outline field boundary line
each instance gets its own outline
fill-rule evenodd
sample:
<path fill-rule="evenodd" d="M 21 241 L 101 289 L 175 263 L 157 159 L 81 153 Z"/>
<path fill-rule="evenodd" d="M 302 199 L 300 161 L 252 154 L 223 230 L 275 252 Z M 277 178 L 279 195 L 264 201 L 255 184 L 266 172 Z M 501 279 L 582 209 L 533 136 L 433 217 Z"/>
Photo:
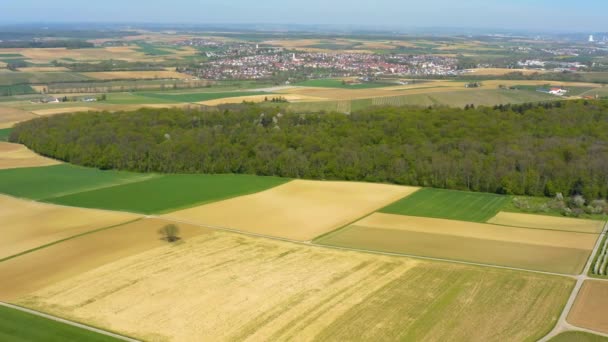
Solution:
<path fill-rule="evenodd" d="M 17 254 L 13 255 L 0 259 L 0 263 L 28 254 L 32 253 L 39 250 L 74 239 L 84 236 L 97 233 L 98 232 L 115 228 L 136 222 L 144 219 L 144 217 L 140 217 L 135 219 L 109 226 L 103 227 L 69 237 L 52 242 L 42 245 L 38 247 L 21 252 Z"/>
<path fill-rule="evenodd" d="M 588 275 L 596 255 L 598 253 L 603 241 L 604 237 L 607 233 L 608 229 L 608 222 L 605 222 L 604 228 L 597 240 L 596 244 L 589 257 L 582 273 L 576 277 L 577 280 L 569 298 L 565 305 L 555 326 L 549 333 L 539 340 L 539 342 L 547 342 L 552 338 L 563 332 L 574 329 L 592 333 L 608 337 L 608 334 L 604 334 L 593 330 L 578 327 L 569 323 L 567 319 L 584 283 L 589 280 L 595 280 Z"/>
<path fill-rule="evenodd" d="M 309 241 L 312 245 L 315 241 L 323 238 L 334 234 L 346 229 L 357 222 L 366 218 L 376 213 L 381 213 L 381 210 L 393 204 L 411 196 L 423 189 L 423 187 L 414 187 L 418 189 L 414 191 L 393 201 L 386 205 L 364 215 L 344 225 L 330 231 L 324 233 L 315 237 Z"/>
<path fill-rule="evenodd" d="M 120 340 L 132 342 L 141 342 L 139 340 L 129 337 L 94 327 L 85 324 L 72 321 L 38 311 L 7 303 L 0 301 L 0 306 L 2 306 L 47 319 L 68 325 L 100 334 L 115 338 Z"/>
<path fill-rule="evenodd" d="M 564 277 L 575 279 L 579 276 L 569 274 L 543 271 L 505 266 L 489 264 L 478 263 L 448 259 L 437 258 L 414 255 L 378 251 L 345 247 L 332 246 L 328 245 L 318 244 L 311 241 L 303 241 L 249 232 L 231 228 L 210 225 L 184 220 L 168 217 L 151 215 L 144 217 L 159 219 L 171 222 L 186 224 L 214 230 L 223 231 L 247 236 L 285 242 L 301 245 L 322 248 L 380 255 L 399 257 L 404 257 L 416 259 L 452 263 L 472 266 L 485 267 L 542 274 L 547 275 Z"/>

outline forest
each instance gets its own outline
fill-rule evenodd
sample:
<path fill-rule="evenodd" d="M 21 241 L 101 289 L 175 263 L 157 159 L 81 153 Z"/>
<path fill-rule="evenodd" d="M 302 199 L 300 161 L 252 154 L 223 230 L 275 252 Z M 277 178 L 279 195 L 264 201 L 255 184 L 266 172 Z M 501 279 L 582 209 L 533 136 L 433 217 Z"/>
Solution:
<path fill-rule="evenodd" d="M 92 167 L 147 172 L 180 173 L 231 173 L 269 175 L 297 178 L 378 182 L 521 195 L 547 196 L 564 195 L 581 195 L 590 200 L 608 197 L 608 101 L 574 101 L 461 109 L 455 108 L 375 107 L 349 114 L 335 113 L 281 113 L 281 108 L 247 104 L 206 110 L 192 109 L 142 109 L 134 112 L 102 113 L 81 113 L 39 118 L 16 125 L 10 136 L 10 141 L 22 143 L 41 154 L 72 163 Z"/>

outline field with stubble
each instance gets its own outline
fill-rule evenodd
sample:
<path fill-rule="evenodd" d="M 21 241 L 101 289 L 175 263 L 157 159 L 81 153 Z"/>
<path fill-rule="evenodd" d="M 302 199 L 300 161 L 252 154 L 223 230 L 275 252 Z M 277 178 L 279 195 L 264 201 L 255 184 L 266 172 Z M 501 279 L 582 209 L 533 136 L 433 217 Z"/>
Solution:
<path fill-rule="evenodd" d="M 608 334 L 608 282 L 596 280 L 586 280 L 580 291 L 576 301 L 568 317 L 568 322 L 577 326 L 597 331 Z"/>
<path fill-rule="evenodd" d="M 560 277 L 382 256 L 312 247 L 221 232 L 210 232 L 185 241 L 182 245 L 161 247 L 114 262 L 52 285 L 18 299 L 15 303 L 140 338 L 153 341 L 250 340 L 416 340 L 439 341 L 536 340 L 552 328 L 573 285 L 573 280 Z"/>
<path fill-rule="evenodd" d="M 48 166 L 60 164 L 60 162 L 52 159 L 41 156 L 28 149 L 28 148 L 22 145 L 9 143 L 0 141 L 0 170 L 7 169 Z"/>
<path fill-rule="evenodd" d="M 177 220 L 220 228 L 226 228 L 263 235 L 295 240 L 306 241 L 341 227 L 380 208 L 415 192 L 419 188 L 393 185 L 351 182 L 336 182 L 296 180 L 258 193 L 209 204 L 167 214 L 166 217 Z"/>
<path fill-rule="evenodd" d="M 18 199 L 0 194 L 0 220 L 2 227 L 3 237 L 0 241 L 0 260 L 65 238 L 133 220 L 139 216 L 133 214 L 65 207 Z"/>

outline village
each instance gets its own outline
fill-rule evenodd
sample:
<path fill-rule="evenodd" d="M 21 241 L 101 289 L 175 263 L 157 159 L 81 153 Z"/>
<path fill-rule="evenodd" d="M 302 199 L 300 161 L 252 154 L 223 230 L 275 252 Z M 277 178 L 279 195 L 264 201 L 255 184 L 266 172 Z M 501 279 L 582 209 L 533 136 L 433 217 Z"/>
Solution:
<path fill-rule="evenodd" d="M 430 55 L 403 55 L 393 54 L 387 55 L 355 53 L 325 53 L 299 52 L 293 53 L 281 52 L 267 53 L 265 49 L 264 52 L 248 56 L 218 59 L 203 63 L 196 68 L 188 68 L 180 71 L 190 74 L 199 78 L 217 80 L 240 79 L 268 79 L 279 73 L 297 73 L 306 77 L 332 76 L 357 76 L 362 77 L 386 75 L 407 76 L 427 76 L 434 75 L 439 76 L 458 75 L 457 59 Z"/>

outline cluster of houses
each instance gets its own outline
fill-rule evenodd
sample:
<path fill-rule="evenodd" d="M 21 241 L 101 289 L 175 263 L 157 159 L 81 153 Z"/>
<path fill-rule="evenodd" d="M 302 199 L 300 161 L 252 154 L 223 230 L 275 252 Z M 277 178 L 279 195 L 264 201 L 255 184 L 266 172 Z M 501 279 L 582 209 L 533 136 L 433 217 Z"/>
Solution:
<path fill-rule="evenodd" d="M 457 58 L 427 55 L 414 56 L 410 55 L 387 55 L 352 53 L 294 53 L 276 52 L 274 53 L 262 53 L 253 55 L 219 59 L 203 63 L 197 68 L 184 71 L 200 78 L 216 80 L 231 79 L 267 79 L 279 72 L 300 72 L 313 74 L 319 71 L 330 71 L 334 76 L 399 75 L 434 75 L 441 76 L 458 74 L 457 65 Z"/>
<path fill-rule="evenodd" d="M 70 101 L 73 102 L 77 101 L 84 102 L 96 102 L 99 100 L 95 97 L 89 97 L 91 96 L 80 98 L 72 98 L 68 99 L 67 97 L 60 98 L 51 96 L 47 96 L 40 98 L 31 100 L 30 102 L 34 104 L 48 104 L 66 102 Z"/>

